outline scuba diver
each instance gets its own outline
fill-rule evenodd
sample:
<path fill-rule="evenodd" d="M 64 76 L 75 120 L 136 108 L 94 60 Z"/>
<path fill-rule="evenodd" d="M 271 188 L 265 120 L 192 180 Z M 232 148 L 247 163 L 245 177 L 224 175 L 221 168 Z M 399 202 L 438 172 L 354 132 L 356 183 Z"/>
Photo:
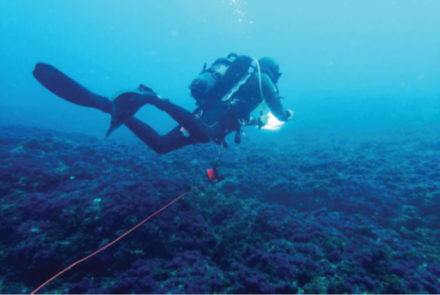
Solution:
<path fill-rule="evenodd" d="M 161 97 L 148 87 L 141 85 L 134 90 L 120 93 L 112 100 L 94 93 L 84 87 L 51 65 L 38 62 L 33 72 L 34 77 L 46 88 L 56 95 L 72 103 L 87 107 L 95 108 L 112 115 L 110 128 L 107 133 L 107 137 L 120 126 L 124 124 L 140 139 L 157 153 L 164 154 L 188 145 L 213 141 L 226 147 L 225 137 L 232 132 L 236 131 L 235 142 L 239 144 L 243 126 L 256 125 L 260 128 L 265 125 L 267 118 L 260 109 L 260 117 L 253 119 L 250 114 L 261 104 L 267 104 L 272 112 L 279 121 L 287 121 L 293 118 L 293 111 L 283 109 L 277 86 L 277 82 L 281 75 L 278 64 L 271 58 L 264 57 L 258 61 L 247 56 L 238 56 L 232 53 L 226 58 L 218 58 L 211 67 L 207 69 L 205 64 L 202 71 L 189 87 L 198 107 L 192 113 L 186 110 L 168 100 Z M 165 135 L 160 135 L 150 126 L 134 117 L 135 113 L 145 104 L 150 104 L 170 115 L 179 125 Z"/>

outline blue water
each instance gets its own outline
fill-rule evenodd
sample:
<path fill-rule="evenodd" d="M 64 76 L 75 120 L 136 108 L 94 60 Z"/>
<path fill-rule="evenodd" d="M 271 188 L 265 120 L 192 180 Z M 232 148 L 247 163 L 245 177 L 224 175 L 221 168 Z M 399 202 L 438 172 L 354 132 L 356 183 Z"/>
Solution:
<path fill-rule="evenodd" d="M 296 112 L 297 121 L 286 129 L 305 127 L 328 127 L 332 129 L 349 125 L 354 131 L 358 128 L 438 123 L 439 112 L 440 69 L 439 41 L 440 21 L 436 14 L 440 8 L 438 1 L 255 1 L 230 0 L 186 1 L 74 1 L 5 1 L 0 2 L 1 65 L 0 70 L 0 124 L 21 124 L 67 131 L 78 131 L 103 138 L 109 123 L 106 115 L 69 104 L 55 97 L 39 85 L 30 74 L 37 61 L 52 64 L 97 93 L 110 97 L 118 90 L 136 87 L 140 83 L 147 85 L 160 94 L 191 110 L 195 107 L 187 87 L 205 63 L 212 63 L 216 58 L 234 52 L 255 57 L 271 56 L 279 62 L 283 75 L 279 83 L 284 105 Z M 175 125 L 164 113 L 145 107 L 138 116 L 164 133 Z M 113 138 L 134 139 L 127 130 L 116 132 Z"/>
<path fill-rule="evenodd" d="M 0 7 L 0 187 L 4 245 L 0 245 L 0 270 L 9 273 L 0 279 L 0 293 L 29 293 L 47 278 L 97 248 L 160 207 L 166 202 L 201 182 L 216 153 L 212 146 L 191 146 L 168 155 L 156 155 L 124 126 L 105 139 L 111 121 L 108 114 L 71 104 L 53 95 L 38 83 L 31 74 L 37 61 L 51 64 L 96 93 L 110 98 L 121 89 L 132 89 L 142 83 L 173 102 L 191 111 L 196 107 L 188 86 L 206 64 L 232 53 L 258 58 L 269 56 L 278 61 L 283 74 L 278 84 L 284 107 L 295 111 L 295 120 L 288 122 L 277 132 L 248 128 L 242 144 L 222 151 L 226 182 L 195 194 L 193 203 L 183 203 L 156 221 L 113 251 L 53 284 L 46 292 L 139 293 L 266 293 L 439 292 L 440 252 L 439 216 L 433 208 L 440 205 L 439 161 L 440 99 L 440 1 L 434 0 L 307 0 L 92 0 L 63 1 L 59 0 L 1 0 Z M 145 106 L 135 115 L 163 135 L 177 125 L 168 115 L 150 106 Z M 208 264 L 211 284 L 207 284 L 204 269 Z M 178 273 L 185 273 L 188 286 L 181 282 Z M 103 208 L 94 206 L 98 194 Z M 75 252 L 64 247 L 76 244 Z M 289 271 L 282 270 L 285 264 L 292 266 Z"/>

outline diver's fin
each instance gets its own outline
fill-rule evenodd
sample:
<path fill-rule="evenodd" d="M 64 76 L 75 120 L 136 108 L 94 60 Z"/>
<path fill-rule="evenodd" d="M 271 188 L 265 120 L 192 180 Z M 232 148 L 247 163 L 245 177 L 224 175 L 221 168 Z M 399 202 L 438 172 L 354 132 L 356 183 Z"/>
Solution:
<path fill-rule="evenodd" d="M 47 89 L 56 95 L 72 103 L 79 105 L 98 109 L 106 113 L 112 114 L 112 102 L 107 98 L 96 94 L 90 91 L 51 65 L 42 63 L 37 63 L 33 72 L 34 77 Z"/>
<path fill-rule="evenodd" d="M 114 131 L 123 124 L 134 115 L 140 108 L 146 104 L 151 103 L 159 99 L 158 95 L 149 88 L 142 85 L 140 85 L 144 87 L 128 91 L 123 92 L 119 92 L 113 100 L 112 106 L 113 104 L 111 123 L 110 127 L 105 137 L 107 137 Z"/>

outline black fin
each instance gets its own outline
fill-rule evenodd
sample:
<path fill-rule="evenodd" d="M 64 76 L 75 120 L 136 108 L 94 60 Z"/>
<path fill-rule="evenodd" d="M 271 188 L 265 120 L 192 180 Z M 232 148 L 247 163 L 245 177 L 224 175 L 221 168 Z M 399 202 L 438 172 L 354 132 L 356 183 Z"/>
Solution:
<path fill-rule="evenodd" d="M 33 72 L 33 75 L 38 81 L 42 85 L 47 89 L 56 95 L 72 103 L 83 106 L 95 108 L 110 114 L 112 113 L 112 103 L 108 98 L 98 95 L 90 91 L 51 65 L 42 63 L 37 63 Z"/>
<path fill-rule="evenodd" d="M 138 88 L 138 90 L 143 92 L 144 91 L 153 91 L 152 89 L 142 84 L 140 84 Z"/>

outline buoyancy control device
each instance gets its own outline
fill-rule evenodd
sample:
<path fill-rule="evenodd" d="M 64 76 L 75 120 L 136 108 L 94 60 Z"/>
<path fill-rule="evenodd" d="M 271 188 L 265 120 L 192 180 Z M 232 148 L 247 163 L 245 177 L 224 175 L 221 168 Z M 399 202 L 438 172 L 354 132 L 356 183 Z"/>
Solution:
<path fill-rule="evenodd" d="M 208 68 L 204 65 L 202 72 L 193 80 L 189 87 L 191 91 L 191 96 L 195 98 L 196 102 L 200 106 L 208 102 L 222 99 L 234 85 L 238 83 L 243 77 L 247 75 L 251 67 L 252 59 L 248 56 L 239 56 L 235 53 L 231 53 L 225 58 L 219 58 Z"/>

